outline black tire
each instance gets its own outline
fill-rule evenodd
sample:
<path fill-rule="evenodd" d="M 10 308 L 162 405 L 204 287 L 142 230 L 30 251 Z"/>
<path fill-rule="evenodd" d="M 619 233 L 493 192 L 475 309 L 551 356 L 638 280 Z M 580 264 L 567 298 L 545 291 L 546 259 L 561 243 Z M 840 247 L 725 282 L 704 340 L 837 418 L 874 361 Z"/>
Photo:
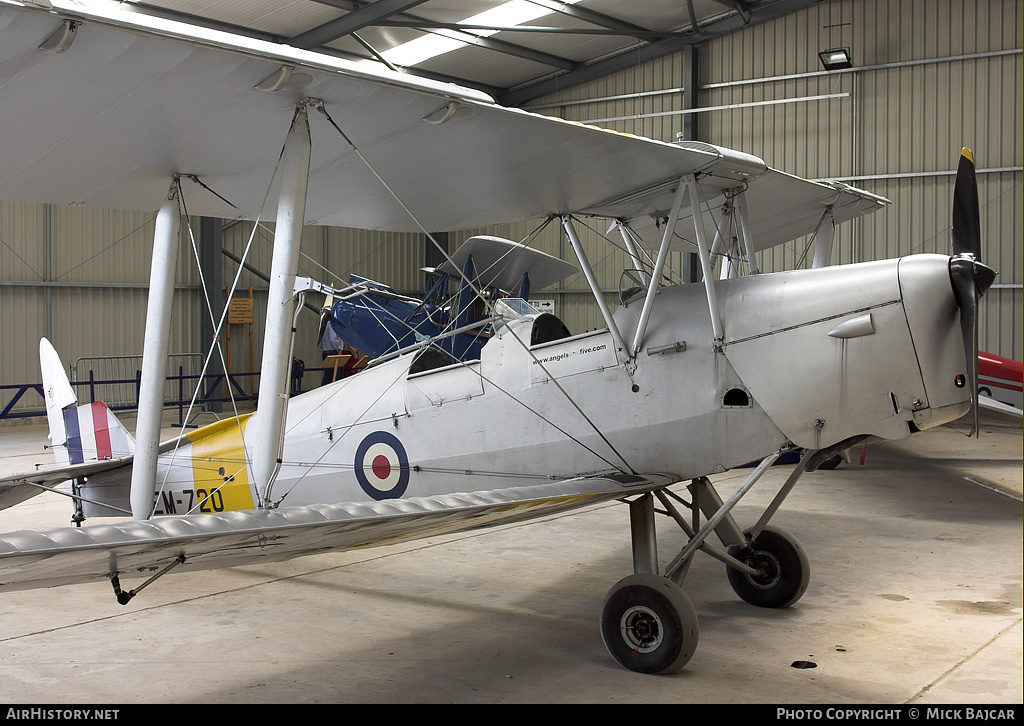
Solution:
<path fill-rule="evenodd" d="M 748 539 L 748 547 L 733 546 L 728 550 L 731 556 L 760 571 L 759 575 L 748 575 L 729 567 L 727 571 L 730 584 L 734 590 L 744 601 L 760 607 L 777 608 L 787 607 L 798 601 L 807 588 L 810 577 L 810 566 L 805 551 L 796 538 L 785 530 L 777 527 L 767 526 L 754 542 Z"/>
<path fill-rule="evenodd" d="M 823 461 L 817 468 L 817 470 L 833 470 L 841 464 L 843 460 L 841 454 L 837 454 Z"/>
<path fill-rule="evenodd" d="M 635 574 L 620 581 L 610 590 L 605 600 L 601 618 L 601 632 L 606 647 L 614 659 L 627 669 L 646 674 L 669 674 L 680 670 L 694 654 L 699 638 L 698 617 L 691 601 L 678 585 L 663 577 L 652 574 Z"/>

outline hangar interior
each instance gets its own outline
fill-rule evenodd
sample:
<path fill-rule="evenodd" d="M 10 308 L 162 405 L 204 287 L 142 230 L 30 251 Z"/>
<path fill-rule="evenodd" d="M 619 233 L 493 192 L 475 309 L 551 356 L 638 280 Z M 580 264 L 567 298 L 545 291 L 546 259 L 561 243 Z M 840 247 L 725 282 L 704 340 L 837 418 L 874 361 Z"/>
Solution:
<path fill-rule="evenodd" d="M 1021 704 L 1021 427 L 987 424 L 980 439 L 943 426 L 912 441 L 859 449 L 860 461 L 812 478 L 778 515 L 815 557 L 808 595 L 792 608 L 752 608 L 734 596 L 721 563 L 702 557 L 686 577 L 701 619 L 701 648 L 682 672 L 661 678 L 617 668 L 603 648 L 596 624 L 609 583 L 631 570 L 630 518 L 620 500 L 532 522 L 309 556 L 277 563 L 175 573 L 123 608 L 105 582 L 4 593 L 0 601 L 0 696 L 11 703 L 305 703 L 544 702 L 845 704 L 836 718 L 883 718 L 891 712 L 852 708 L 860 703 L 1013 705 L 970 712 L 984 718 L 1012 718 Z M 485 93 L 500 104 L 665 142 L 695 140 L 751 153 L 774 168 L 813 180 L 838 180 L 892 201 L 891 206 L 838 227 L 830 264 L 875 261 L 921 252 L 949 253 L 951 199 L 961 146 L 973 149 L 977 165 L 984 261 L 1000 273 L 980 305 L 980 348 L 1014 360 L 1022 360 L 1024 6 L 1017 0 L 515 0 L 129 0 L 120 8 L 375 65 Z M 143 348 L 156 213 L 9 199 L 0 202 L 0 369 L 8 426 L 0 421 L 0 476 L 29 471 L 50 459 L 40 401 L 19 388 L 39 381 L 38 338 L 46 337 L 79 377 L 94 360 L 137 362 Z M 172 360 L 195 360 L 211 347 L 211 322 L 235 283 L 246 321 L 229 325 L 231 373 L 255 371 L 262 353 L 274 224 L 194 215 L 181 228 L 170 331 Z M 439 255 L 424 234 L 309 225 L 303 229 L 299 273 L 336 286 L 357 274 L 418 297 Z M 451 252 L 472 235 L 497 235 L 570 260 L 564 229 L 542 218 L 434 234 Z M 600 327 L 604 321 L 582 272 L 537 292 L 574 334 Z M 626 253 L 605 243 L 606 228 L 578 227 L 608 304 L 617 305 Z M 0 532 L 42 529 L 67 522 L 68 503 L 40 496 L 0 512 Z M 757 254 L 761 273 L 810 267 L 812 241 L 804 239 Z M 790 480 L 783 466 L 767 468 L 761 486 L 735 511 L 752 520 Z M 316 368 L 319 316 L 315 305 L 298 316 L 294 356 Z M 666 266 L 671 280 L 694 281 L 694 259 L 673 251 Z M 715 485 L 737 486 L 748 474 L 740 468 L 715 473 Z M 74 53 L 73 31 L 50 38 L 56 52 Z M 824 52 L 848 51 L 850 64 L 824 68 Z M 664 562 L 685 545 L 668 536 L 660 542 Z M 49 0 L 0 1 L 45 10 Z M 960 718 L 963 710 L 935 709 L 928 716 Z M 164 440 L 181 432 L 165 414 Z"/>
<path fill-rule="evenodd" d="M 1023 358 L 1022 327 L 1022 7 L 1016 0 L 957 0 L 938 7 L 924 0 L 718 0 L 614 2 L 325 2 L 310 0 L 250 2 L 171 0 L 124 4 L 144 12 L 373 63 L 483 91 L 500 103 L 658 140 L 694 139 L 754 154 L 777 169 L 809 179 L 836 179 L 891 200 L 891 207 L 838 227 L 830 264 L 886 259 L 917 252 L 948 252 L 952 184 L 961 146 L 975 150 L 982 212 L 983 259 L 1000 274 L 979 308 L 980 349 L 1015 360 Z M 0 202 L 0 337 L 9 343 L 0 352 L 0 385 L 13 386 L 39 381 L 36 341 L 48 337 L 67 364 L 141 355 L 155 214 L 11 200 Z M 169 351 L 187 360 L 209 349 L 212 336 L 201 279 L 221 306 L 250 237 L 253 242 L 235 294 L 253 299 L 252 326 L 230 324 L 220 343 L 230 343 L 230 372 L 255 371 L 261 356 L 273 224 L 240 221 L 192 218 L 181 234 Z M 309 226 L 303 234 L 300 273 L 336 285 L 355 273 L 416 296 L 424 292 L 425 266 L 437 264 L 437 253 L 424 235 Z M 582 274 L 576 274 L 539 293 L 574 334 L 601 326 L 601 318 Z M 569 260 L 564 230 L 538 219 L 495 228 L 454 231 L 440 237 L 451 251 L 472 234 L 497 234 Z M 610 303 L 614 301 L 625 252 L 605 247 L 600 228 L 580 232 Z M 761 272 L 808 267 L 810 242 L 798 242 L 757 253 Z M 315 311 L 299 318 L 294 354 L 311 368 L 320 365 Z M 849 67 L 825 71 L 819 52 L 846 48 L 853 59 Z M 687 257 L 675 251 L 667 269 L 679 279 L 690 274 Z M 27 394 L 9 412 L 29 413 L 41 403 Z"/>

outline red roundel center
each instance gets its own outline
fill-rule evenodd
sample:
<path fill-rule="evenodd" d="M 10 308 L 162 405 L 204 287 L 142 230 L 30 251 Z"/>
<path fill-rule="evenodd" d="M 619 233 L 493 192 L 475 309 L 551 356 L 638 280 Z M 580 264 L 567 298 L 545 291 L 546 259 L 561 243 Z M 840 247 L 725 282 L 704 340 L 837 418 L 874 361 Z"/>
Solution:
<path fill-rule="evenodd" d="M 378 455 L 373 459 L 372 468 L 374 475 L 380 479 L 386 479 L 390 476 L 391 468 L 391 464 L 387 457 L 383 455 Z"/>

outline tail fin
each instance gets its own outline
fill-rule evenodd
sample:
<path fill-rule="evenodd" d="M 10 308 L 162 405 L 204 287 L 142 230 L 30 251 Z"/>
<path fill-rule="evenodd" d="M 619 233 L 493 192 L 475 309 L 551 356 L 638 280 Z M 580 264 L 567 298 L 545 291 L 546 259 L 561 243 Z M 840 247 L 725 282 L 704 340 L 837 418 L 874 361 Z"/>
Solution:
<path fill-rule="evenodd" d="M 134 453 L 134 439 L 104 403 L 98 402 L 75 406 L 79 403 L 58 355 L 47 339 L 43 338 L 40 342 L 40 361 L 50 434 L 51 445 L 57 463 L 63 465 L 128 456 Z"/>

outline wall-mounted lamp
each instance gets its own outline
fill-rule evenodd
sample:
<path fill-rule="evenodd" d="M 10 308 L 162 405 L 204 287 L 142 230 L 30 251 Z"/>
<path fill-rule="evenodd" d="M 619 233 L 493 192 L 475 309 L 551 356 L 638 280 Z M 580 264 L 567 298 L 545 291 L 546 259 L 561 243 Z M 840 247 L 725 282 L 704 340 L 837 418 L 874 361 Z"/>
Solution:
<path fill-rule="evenodd" d="M 852 67 L 852 59 L 848 48 L 835 48 L 822 51 L 818 53 L 821 63 L 825 70 L 830 71 L 844 69 Z"/>

